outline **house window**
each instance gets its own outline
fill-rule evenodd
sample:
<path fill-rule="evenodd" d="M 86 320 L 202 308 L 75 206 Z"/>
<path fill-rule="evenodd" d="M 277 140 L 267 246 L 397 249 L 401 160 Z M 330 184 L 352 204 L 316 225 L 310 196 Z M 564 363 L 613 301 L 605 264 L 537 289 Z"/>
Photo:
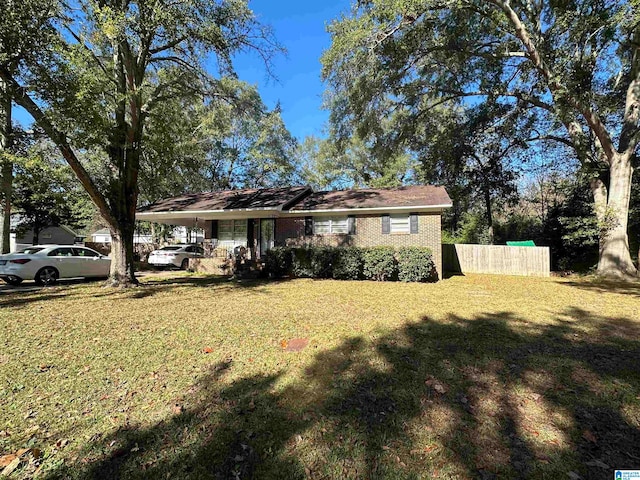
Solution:
<path fill-rule="evenodd" d="M 390 233 L 410 233 L 410 215 L 390 215 Z"/>
<path fill-rule="evenodd" d="M 349 230 L 348 221 L 348 217 L 316 217 L 314 220 L 314 234 L 347 234 Z"/>
<path fill-rule="evenodd" d="M 247 231 L 247 220 L 220 220 L 218 226 L 218 239 L 221 241 L 246 241 Z"/>

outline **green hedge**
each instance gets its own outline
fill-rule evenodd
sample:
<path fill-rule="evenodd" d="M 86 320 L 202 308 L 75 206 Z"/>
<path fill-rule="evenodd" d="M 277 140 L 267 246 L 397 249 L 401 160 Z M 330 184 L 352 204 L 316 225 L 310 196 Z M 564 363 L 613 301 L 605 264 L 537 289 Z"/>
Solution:
<path fill-rule="evenodd" d="M 404 247 L 399 249 L 396 256 L 398 263 L 398 280 L 405 282 L 425 282 L 437 280 L 437 273 L 431 250 L 424 247 Z"/>
<path fill-rule="evenodd" d="M 363 259 L 363 248 L 354 247 L 335 248 L 335 258 L 333 266 L 333 278 L 340 280 L 360 280 L 364 278 L 363 269 L 364 260 Z"/>
<path fill-rule="evenodd" d="M 407 282 L 421 282 L 438 280 L 435 265 L 430 249 L 423 247 L 406 247 L 396 250 L 392 247 L 384 246 L 363 248 L 357 247 L 341 247 L 314 246 L 310 247 L 275 247 L 266 254 L 266 269 L 269 276 L 277 278 L 285 276 L 316 278 L 332 278 L 342 280 L 359 280 L 363 279 L 381 281 L 401 280 Z"/>
<path fill-rule="evenodd" d="M 292 263 L 292 253 L 290 248 L 286 247 L 272 247 L 267 253 L 265 260 L 265 268 L 270 277 L 280 278 L 291 273 Z"/>
<path fill-rule="evenodd" d="M 363 256 L 364 263 L 363 268 L 364 275 L 366 279 L 381 281 L 396 280 L 398 271 L 395 256 L 395 248 L 388 246 L 378 246 L 364 249 Z"/>

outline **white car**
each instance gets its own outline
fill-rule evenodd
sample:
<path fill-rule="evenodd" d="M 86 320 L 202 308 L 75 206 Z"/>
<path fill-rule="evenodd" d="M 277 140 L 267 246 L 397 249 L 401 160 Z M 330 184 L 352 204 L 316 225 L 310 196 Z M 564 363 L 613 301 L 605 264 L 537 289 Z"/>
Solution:
<path fill-rule="evenodd" d="M 40 285 L 53 285 L 58 279 L 65 278 L 90 277 L 108 277 L 110 269 L 111 259 L 89 248 L 80 246 L 60 245 L 38 245 L 26 248 L 18 252 L 0 256 L 0 279 L 12 285 L 17 285 L 26 280 L 33 280 Z"/>
<path fill-rule="evenodd" d="M 189 262 L 189 258 L 194 258 L 203 257 L 204 251 L 202 248 L 196 245 L 169 245 L 153 251 L 149 255 L 147 262 L 151 265 L 157 267 L 176 267 L 185 270 L 188 268 Z"/>

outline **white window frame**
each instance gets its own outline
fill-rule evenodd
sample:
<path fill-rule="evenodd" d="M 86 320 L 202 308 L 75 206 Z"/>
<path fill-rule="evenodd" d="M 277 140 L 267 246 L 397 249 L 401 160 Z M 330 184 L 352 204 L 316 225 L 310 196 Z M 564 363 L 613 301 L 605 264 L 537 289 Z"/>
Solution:
<path fill-rule="evenodd" d="M 218 240 L 221 242 L 232 242 L 230 243 L 246 242 L 247 238 L 247 220 L 219 220 L 218 225 Z M 222 236 L 224 232 L 225 237 Z"/>
<path fill-rule="evenodd" d="M 313 217 L 313 231 L 315 235 L 336 234 L 349 234 L 349 221 L 347 216 L 341 217 Z"/>
<path fill-rule="evenodd" d="M 409 214 L 405 215 L 390 215 L 390 233 L 395 233 L 408 234 L 411 232 L 411 228 L 410 215 Z"/>

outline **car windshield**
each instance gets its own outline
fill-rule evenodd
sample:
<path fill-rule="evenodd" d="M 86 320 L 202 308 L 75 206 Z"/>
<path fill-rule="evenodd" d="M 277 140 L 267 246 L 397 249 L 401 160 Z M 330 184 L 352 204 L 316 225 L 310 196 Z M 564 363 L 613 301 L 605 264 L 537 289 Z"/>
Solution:
<path fill-rule="evenodd" d="M 16 253 L 27 254 L 34 254 L 43 250 L 45 248 L 29 247 L 28 247 Z"/>
<path fill-rule="evenodd" d="M 168 250 L 171 251 L 175 251 L 180 249 L 183 247 L 179 246 L 166 246 L 160 249 L 164 251 Z"/>

